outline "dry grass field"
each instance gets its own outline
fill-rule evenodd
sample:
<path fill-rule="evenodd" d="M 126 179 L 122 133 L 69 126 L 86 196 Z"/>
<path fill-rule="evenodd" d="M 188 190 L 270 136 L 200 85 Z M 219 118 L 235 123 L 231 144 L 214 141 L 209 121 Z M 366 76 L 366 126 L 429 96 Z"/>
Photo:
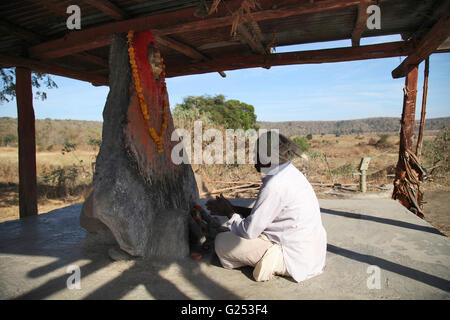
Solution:
<path fill-rule="evenodd" d="M 95 161 L 97 151 L 91 150 L 79 150 L 62 155 L 62 151 L 46 152 L 37 152 L 38 200 L 38 209 L 39 213 L 43 213 L 75 203 L 83 201 L 90 187 L 92 180 L 92 165 Z M 17 148 L 0 148 L 0 222 L 19 218 L 18 217 L 18 152 Z"/>
<path fill-rule="evenodd" d="M 329 134 L 313 136 L 309 143 L 310 147 L 306 153 L 307 159 L 298 159 L 293 162 L 307 177 L 310 182 L 316 184 L 355 184 L 359 183 L 358 171 L 362 157 L 371 157 L 367 178 L 367 182 L 372 185 L 391 184 L 393 180 L 394 171 L 398 158 L 399 138 L 392 135 L 387 135 L 383 144 L 376 144 L 382 137 L 376 134 L 366 135 L 346 135 L 337 137 Z M 211 165 L 213 166 L 193 166 L 195 172 L 202 176 L 203 180 L 210 190 L 215 188 L 215 181 L 255 181 L 260 178 L 251 165 L 233 166 Z M 449 178 L 445 176 L 433 183 L 427 183 L 427 188 L 438 188 L 449 189 Z M 431 141 L 436 137 L 429 135 L 424 138 L 425 141 Z"/>
<path fill-rule="evenodd" d="M 309 149 L 306 153 L 308 159 L 299 159 L 293 162 L 307 177 L 314 186 L 319 197 L 329 188 L 320 187 L 319 184 L 351 184 L 355 190 L 360 179 L 356 174 L 362 157 L 371 157 L 367 179 L 370 191 L 383 184 L 392 185 L 394 170 L 398 156 L 398 136 L 388 135 L 381 139 L 381 135 L 375 134 L 338 136 L 329 134 L 327 135 L 315 135 L 308 141 Z M 38 208 L 40 214 L 71 204 L 83 201 L 91 189 L 93 169 L 98 149 L 90 147 L 80 148 L 63 154 L 60 150 L 37 151 L 38 199 Z M 253 165 L 193 165 L 193 170 L 201 180 L 200 186 L 200 194 L 206 197 L 206 193 L 224 189 L 234 185 L 225 182 L 244 183 L 260 181 L 260 175 L 254 170 Z M 18 218 L 18 169 L 17 148 L 3 147 L 0 151 L 0 222 Z M 447 201 L 450 188 L 450 176 L 447 171 L 442 174 L 435 176 L 424 183 L 425 197 L 433 202 L 429 207 L 438 209 L 441 214 L 433 213 L 432 217 L 440 229 L 450 233 L 447 210 L 448 206 L 441 201 Z M 257 186 L 250 186 L 246 192 L 234 189 L 223 191 L 225 197 L 254 197 L 258 192 Z M 429 142 L 436 138 L 429 131 L 424 141 Z M 438 192 L 439 196 L 433 196 Z"/>

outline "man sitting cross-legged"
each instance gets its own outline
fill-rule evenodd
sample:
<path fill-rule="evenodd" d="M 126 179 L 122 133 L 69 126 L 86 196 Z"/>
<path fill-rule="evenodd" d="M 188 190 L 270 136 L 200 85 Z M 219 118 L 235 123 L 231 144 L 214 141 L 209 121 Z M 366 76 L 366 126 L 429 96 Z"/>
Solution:
<path fill-rule="evenodd" d="M 275 160 L 265 164 L 261 163 L 260 151 L 258 147 L 255 167 L 258 172 L 266 171 L 267 175 L 263 180 L 254 208 L 246 208 L 234 206 L 221 195 L 214 200 L 210 200 L 205 204 L 213 215 L 225 216 L 229 218 L 225 225 L 230 231 L 217 234 L 215 241 L 215 250 L 224 268 L 230 269 L 246 266 L 254 267 L 253 275 L 256 281 L 266 281 L 272 279 L 275 275 L 290 276 L 297 282 L 305 280 L 322 273 L 325 263 L 327 241 L 326 232 L 322 225 L 319 203 L 312 187 L 305 177 L 289 160 L 300 155 L 302 151 L 286 137 L 279 135 L 279 159 L 280 165 L 274 165 Z M 269 146 L 275 134 L 269 131 L 265 137 Z"/>

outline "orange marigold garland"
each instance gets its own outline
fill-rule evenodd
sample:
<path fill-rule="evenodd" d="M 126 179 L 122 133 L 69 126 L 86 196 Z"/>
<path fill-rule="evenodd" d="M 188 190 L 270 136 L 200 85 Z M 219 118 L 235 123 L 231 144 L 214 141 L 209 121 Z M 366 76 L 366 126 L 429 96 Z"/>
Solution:
<path fill-rule="evenodd" d="M 146 103 L 142 88 L 140 82 L 140 78 L 138 69 L 137 64 L 135 58 L 135 52 L 133 44 L 134 31 L 130 30 L 127 35 L 127 41 L 129 45 L 128 51 L 131 68 L 137 94 L 140 106 L 141 112 L 145 121 L 148 125 L 149 134 L 157 145 L 157 152 L 164 152 L 163 145 L 163 136 L 167 127 L 168 116 L 169 106 L 167 98 L 167 90 L 165 80 L 165 66 L 163 63 L 163 58 L 161 58 L 161 61 L 163 69 L 161 74 L 162 80 L 163 114 L 163 118 L 161 127 L 161 131 L 160 135 L 157 134 L 155 129 L 150 126 L 150 117 L 148 107 Z"/>

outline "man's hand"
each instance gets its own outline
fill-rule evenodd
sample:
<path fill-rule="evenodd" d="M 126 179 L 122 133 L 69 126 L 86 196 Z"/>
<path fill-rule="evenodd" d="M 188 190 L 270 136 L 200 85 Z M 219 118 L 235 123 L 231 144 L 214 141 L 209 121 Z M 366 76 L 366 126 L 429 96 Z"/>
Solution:
<path fill-rule="evenodd" d="M 206 202 L 206 206 L 209 211 L 210 211 L 212 215 L 225 216 L 229 218 L 231 217 L 235 210 L 230 202 L 220 194 L 220 197 L 216 195 L 216 200 L 209 200 Z"/>

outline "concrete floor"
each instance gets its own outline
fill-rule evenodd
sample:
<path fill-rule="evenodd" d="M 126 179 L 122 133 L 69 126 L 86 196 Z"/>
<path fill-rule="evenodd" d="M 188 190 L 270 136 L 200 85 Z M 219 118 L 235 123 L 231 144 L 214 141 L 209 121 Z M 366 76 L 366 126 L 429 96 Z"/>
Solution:
<path fill-rule="evenodd" d="M 385 199 L 368 200 L 320 200 L 323 222 L 328 234 L 327 264 L 323 274 L 298 284 L 288 279 L 280 277 L 266 283 L 257 283 L 251 279 L 252 268 L 243 268 L 236 270 L 226 270 L 220 267 L 216 256 L 207 256 L 198 262 L 188 258 L 176 262 L 168 263 L 161 261 L 111 261 L 107 253 L 108 245 L 93 245 L 85 242 L 85 231 L 79 225 L 80 203 L 21 221 L 9 221 L 0 224 L 0 299 L 450 299 L 450 240 L 425 221 L 414 216 L 393 200 Z M 66 272 L 69 265 L 78 265 L 81 271 L 81 289 L 68 289 L 66 284 L 70 274 Z M 379 267 L 380 289 L 368 287 L 376 273 L 370 268 L 372 264 Z M 249 205 L 252 200 L 236 199 L 236 203 Z"/>

